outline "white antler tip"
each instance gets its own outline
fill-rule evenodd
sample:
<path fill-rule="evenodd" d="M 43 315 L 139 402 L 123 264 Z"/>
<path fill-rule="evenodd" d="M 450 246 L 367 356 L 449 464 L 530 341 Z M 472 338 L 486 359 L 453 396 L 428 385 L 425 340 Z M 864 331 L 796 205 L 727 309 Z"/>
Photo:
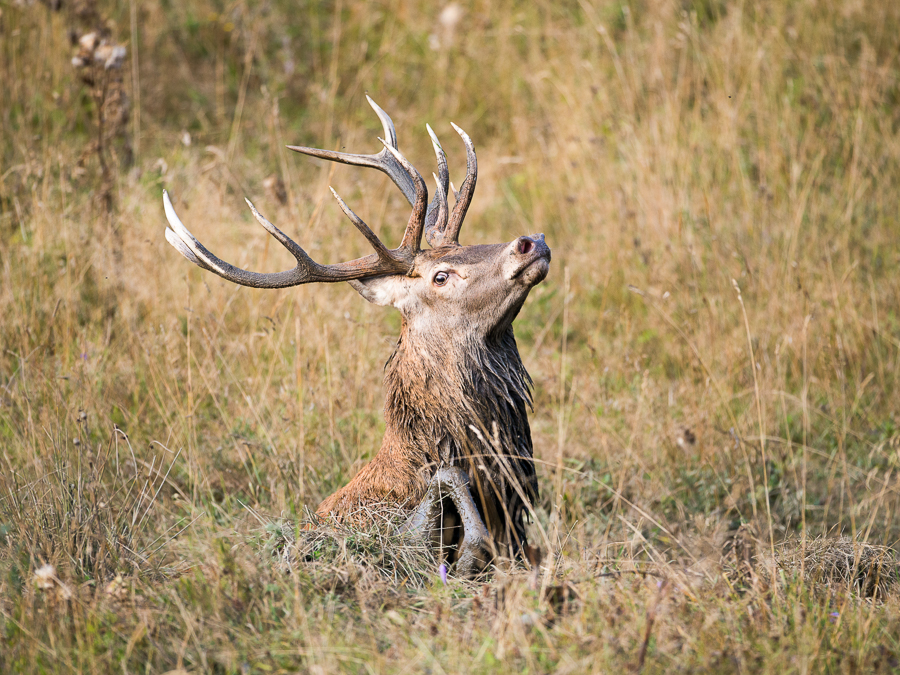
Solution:
<path fill-rule="evenodd" d="M 470 137 L 464 130 L 454 123 L 451 122 L 451 125 L 454 129 L 466 143 L 471 143 Z"/>
<path fill-rule="evenodd" d="M 245 201 L 248 206 L 253 213 L 254 215 L 258 215 L 258 211 L 253 204 L 249 199 L 245 197 Z"/>
<path fill-rule="evenodd" d="M 178 236 L 183 236 L 182 231 L 187 232 L 187 231 L 177 215 L 172 204 L 171 200 L 167 191 L 163 189 L 163 195 L 164 209 L 167 220 L 172 229 L 180 235 Z"/>
<path fill-rule="evenodd" d="M 426 123 L 426 129 L 432 141 L 435 150 L 440 150 L 442 153 L 442 147 L 435 133 L 428 123 Z"/>
<path fill-rule="evenodd" d="M 376 102 L 366 93 L 366 98 L 370 106 L 376 113 L 380 119 L 386 114 Z"/>
<path fill-rule="evenodd" d="M 201 262 L 193 252 L 189 248 L 183 240 L 171 229 L 167 227 L 165 233 L 166 240 L 183 256 L 190 261 L 198 266 L 202 266 Z"/>
<path fill-rule="evenodd" d="M 175 211 L 167 191 L 163 189 L 163 198 L 165 214 L 169 225 L 166 229 L 165 234 L 166 240 L 188 260 L 204 268 L 204 266 L 199 257 L 191 248 L 191 244 L 200 245 L 179 219 Z"/>
<path fill-rule="evenodd" d="M 329 189 L 337 202 L 342 211 L 352 219 L 355 214 L 351 211 L 339 194 L 335 191 L 333 187 L 329 186 Z"/>
<path fill-rule="evenodd" d="M 245 201 L 258 223 L 268 232 L 281 241 L 280 236 L 279 238 L 280 233 L 275 226 L 260 213 L 249 199 L 245 197 Z"/>

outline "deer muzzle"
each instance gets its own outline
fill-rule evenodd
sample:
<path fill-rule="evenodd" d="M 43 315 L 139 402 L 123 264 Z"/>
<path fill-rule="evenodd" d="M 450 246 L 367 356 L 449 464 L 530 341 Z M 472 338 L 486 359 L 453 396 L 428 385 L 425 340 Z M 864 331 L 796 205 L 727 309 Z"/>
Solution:
<path fill-rule="evenodd" d="M 551 259 L 551 252 L 544 240 L 544 234 L 535 234 L 528 236 L 521 236 L 512 243 L 510 253 L 515 260 L 515 265 L 509 279 L 516 279 L 533 266 L 541 268 L 534 275 L 528 274 L 528 281 L 533 285 L 543 280 L 549 270 L 549 263 Z"/>

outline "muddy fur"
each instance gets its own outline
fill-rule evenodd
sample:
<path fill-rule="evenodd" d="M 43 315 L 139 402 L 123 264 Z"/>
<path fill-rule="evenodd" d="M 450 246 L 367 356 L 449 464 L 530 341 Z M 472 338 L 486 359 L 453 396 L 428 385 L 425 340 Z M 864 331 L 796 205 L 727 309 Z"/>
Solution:
<path fill-rule="evenodd" d="M 368 503 L 393 502 L 413 507 L 419 503 L 436 468 L 443 464 L 463 466 L 473 480 L 473 496 L 498 547 L 516 549 L 525 542 L 524 521 L 526 507 L 521 496 L 530 501 L 537 497 L 537 486 L 532 456 L 532 442 L 527 412 L 531 405 L 530 380 L 520 358 L 511 325 L 498 336 L 456 345 L 409 339 L 409 325 L 405 323 L 397 348 L 386 365 L 385 434 L 380 452 L 347 485 L 322 503 L 316 512 L 343 518 Z"/>

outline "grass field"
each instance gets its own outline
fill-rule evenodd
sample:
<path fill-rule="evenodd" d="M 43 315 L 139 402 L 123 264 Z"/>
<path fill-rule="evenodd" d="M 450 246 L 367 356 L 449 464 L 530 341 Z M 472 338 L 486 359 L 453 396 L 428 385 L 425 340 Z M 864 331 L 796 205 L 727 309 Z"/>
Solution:
<path fill-rule="evenodd" d="M 444 7 L 425 2 L 373 1 L 222 3 L 213 0 L 41 3 L 0 2 L 0 671 L 29 673 L 732 672 L 896 672 L 900 667 L 900 591 L 894 550 L 900 527 L 900 3 L 871 0 L 689 0 L 482 2 Z M 297 530 L 305 515 L 373 456 L 383 433 L 381 371 L 400 329 L 397 313 L 365 304 L 346 284 L 263 291 L 234 286 L 187 263 L 165 241 L 161 190 L 170 190 L 185 224 L 218 255 L 245 268 L 274 272 L 294 264 L 250 217 L 244 195 L 319 260 L 332 263 L 368 252 L 327 192 L 331 184 L 389 245 L 396 245 L 409 209 L 384 175 L 287 154 L 285 143 L 374 152 L 382 129 L 363 98 L 366 91 L 393 116 L 403 151 L 425 176 L 434 169 L 426 122 L 441 136 L 457 186 L 464 175 L 465 153 L 448 123 L 457 122 L 476 142 L 480 176 L 461 242 L 485 244 L 543 231 L 554 254 L 550 277 L 532 292 L 516 324 L 519 348 L 535 383 L 534 438 L 541 492 L 531 538 L 543 550 L 542 566 L 507 565 L 486 581 L 441 580 L 432 556 L 385 531 Z M 73 39 L 96 28 L 127 51 L 119 69 L 73 66 Z"/>

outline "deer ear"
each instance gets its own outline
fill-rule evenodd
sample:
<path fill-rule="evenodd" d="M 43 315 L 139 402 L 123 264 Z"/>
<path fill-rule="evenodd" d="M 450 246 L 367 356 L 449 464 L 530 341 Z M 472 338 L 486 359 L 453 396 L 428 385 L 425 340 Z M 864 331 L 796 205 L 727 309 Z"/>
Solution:
<path fill-rule="evenodd" d="M 392 306 L 400 310 L 408 294 L 408 278 L 404 275 L 386 275 L 364 279 L 352 280 L 348 282 L 363 298 L 372 303 L 381 306 Z"/>

